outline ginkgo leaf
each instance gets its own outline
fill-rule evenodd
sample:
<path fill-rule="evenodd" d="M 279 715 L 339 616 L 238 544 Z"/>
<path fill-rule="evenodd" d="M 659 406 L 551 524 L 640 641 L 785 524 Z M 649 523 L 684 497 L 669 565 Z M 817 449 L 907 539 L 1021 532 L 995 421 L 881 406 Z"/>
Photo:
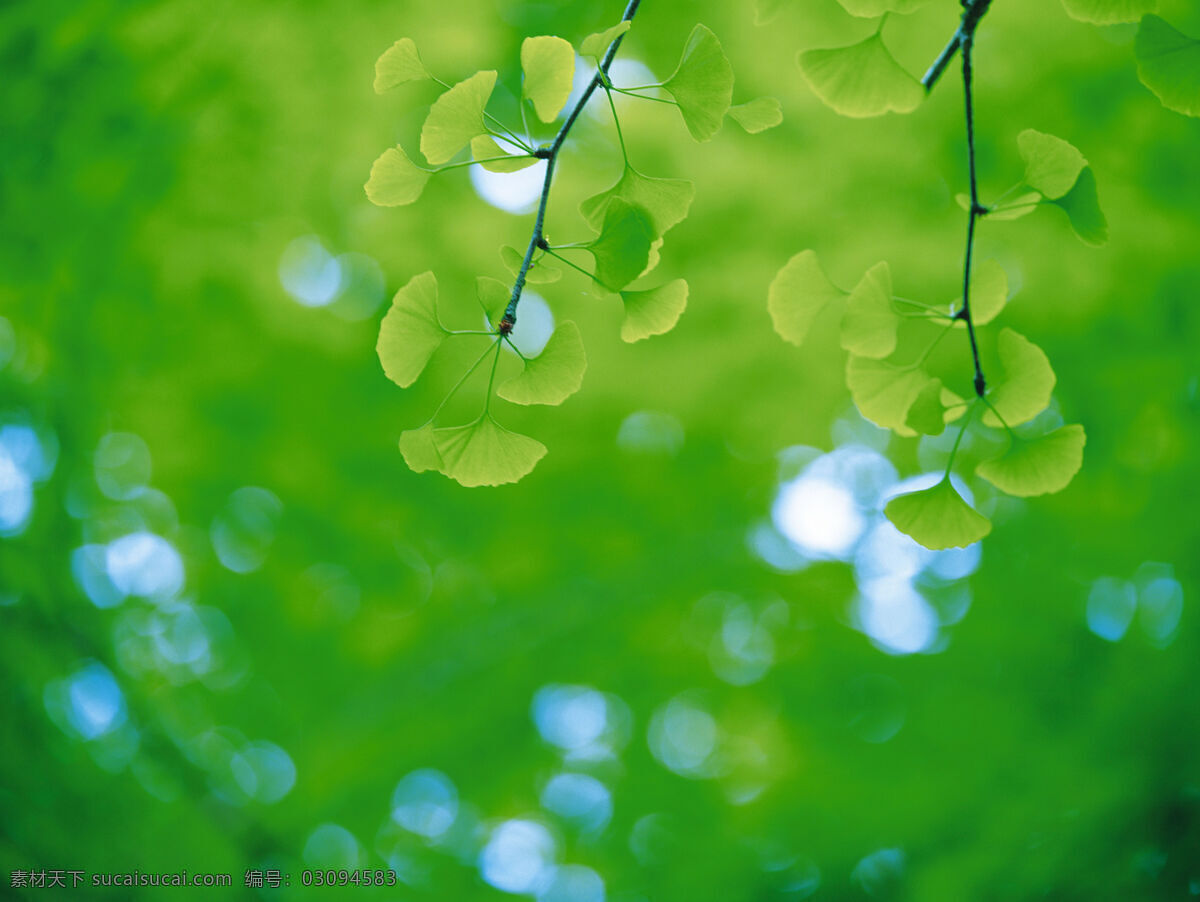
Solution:
<path fill-rule="evenodd" d="M 381 206 L 399 206 L 409 204 L 418 199 L 433 173 L 414 164 L 405 154 L 401 146 L 387 149 L 373 164 L 368 180 L 363 187 L 371 203 Z"/>
<path fill-rule="evenodd" d="M 914 366 L 901 367 L 886 361 L 850 355 L 847 362 L 846 382 L 857 408 L 864 417 L 877 425 L 904 434 L 911 431 L 907 426 L 908 414 L 920 393 L 933 380 L 929 374 Z"/>
<path fill-rule="evenodd" d="M 1034 211 L 1042 201 L 1042 196 L 1039 192 L 1034 191 L 1021 194 L 1015 197 L 995 205 L 989 210 L 988 219 L 996 221 L 1008 221 L 1020 218 Z M 965 209 L 969 209 L 969 199 Z"/>
<path fill-rule="evenodd" d="M 808 50 L 801 53 L 798 59 L 802 73 L 820 99 L 840 114 L 856 118 L 876 116 L 891 112 L 906 113 L 916 109 L 926 94 L 920 83 L 897 63 L 882 41 L 882 33 L 878 32 L 863 41 L 846 47 Z"/>
<path fill-rule="evenodd" d="M 579 328 L 573 321 L 562 321 L 557 327 L 538 356 L 524 360 L 523 372 L 498 386 L 497 395 L 513 403 L 524 405 L 536 404 L 559 405 L 580 388 L 587 364 L 586 355 Z"/>
<path fill-rule="evenodd" d="M 532 438 L 512 432 L 499 425 L 490 414 L 485 413 L 474 422 L 463 426 L 438 428 L 433 431 L 437 451 L 443 463 L 441 472 L 464 486 L 471 487 L 485 485 L 492 486 L 516 482 L 530 473 L 547 450 L 543 444 Z"/>
<path fill-rule="evenodd" d="M 574 49 L 568 41 L 556 36 L 526 37 L 521 46 L 521 59 L 524 76 L 522 96 L 531 101 L 538 116 L 544 122 L 553 122 L 569 97 L 574 77 L 575 57 Z"/>
<path fill-rule="evenodd" d="M 472 156 L 485 170 L 500 173 L 509 173 L 521 170 L 538 163 L 538 159 L 528 154 L 509 154 L 489 135 L 479 135 L 471 139 L 470 146 Z"/>
<path fill-rule="evenodd" d="M 977 474 L 1008 494 L 1025 497 L 1058 492 L 1067 486 L 1081 467 L 1086 436 L 1082 425 L 1073 424 L 1063 426 L 1043 436 L 1030 440 L 1014 437 L 1008 449 L 1000 457 L 980 463 L 975 470 Z"/>
<path fill-rule="evenodd" d="M 731 106 L 728 113 L 745 131 L 751 134 L 756 134 L 779 125 L 783 120 L 782 110 L 780 102 L 775 97 L 760 97 L 742 104 Z"/>
<path fill-rule="evenodd" d="M 437 449 L 432 421 L 415 430 L 409 430 L 402 433 L 399 442 L 399 449 L 408 467 L 416 473 L 432 470 L 441 471 L 444 466 L 441 456 Z"/>
<path fill-rule="evenodd" d="M 719 131 L 731 103 L 734 78 L 732 68 L 715 35 L 705 26 L 697 24 L 691 32 L 677 69 L 662 85 L 674 97 L 689 132 L 696 141 L 708 141 Z"/>
<path fill-rule="evenodd" d="M 886 506 L 885 514 L 898 529 L 925 547 L 934 550 L 968 546 L 980 540 L 991 532 L 991 522 L 969 506 L 946 477 L 930 488 L 893 497 Z"/>
<path fill-rule="evenodd" d="M 889 12 L 896 12 L 902 14 L 908 14 L 927 4 L 931 0 L 839 0 L 842 6 L 852 15 L 859 17 L 877 17 Z"/>
<path fill-rule="evenodd" d="M 1159 99 L 1166 108 L 1193 117 L 1200 116 L 1200 40 L 1184 35 L 1158 16 L 1148 15 L 1141 21 L 1135 42 L 1135 56 L 1138 61 L 1138 74 L 1140 79 Z"/>
<path fill-rule="evenodd" d="M 644 176 L 627 163 L 623 175 L 613 187 L 582 202 L 580 212 L 593 228 L 600 229 L 612 197 L 619 197 L 631 204 L 641 208 L 649 220 L 655 237 L 659 237 L 686 217 L 694 196 L 694 185 L 687 180 L 654 178 Z"/>
<path fill-rule="evenodd" d="M 686 307 L 689 287 L 684 279 L 677 279 L 652 289 L 635 291 L 628 290 L 619 292 L 625 308 L 625 315 L 621 330 L 621 338 L 627 342 L 633 342 L 670 331 L 675 326 Z"/>
<path fill-rule="evenodd" d="M 1008 281 L 1006 272 L 997 261 L 989 259 L 976 265 L 972 273 L 970 285 L 970 299 L 971 317 L 973 324 L 977 326 L 987 324 L 993 320 L 1003 311 L 1008 299 Z M 954 324 L 957 328 L 966 329 L 965 321 L 959 320 Z M 961 297 L 952 302 L 956 309 L 961 305 Z"/>
<path fill-rule="evenodd" d="M 928 435 L 939 435 L 944 431 L 946 423 L 946 406 L 944 402 L 944 389 L 940 379 L 932 378 L 919 392 L 908 411 L 904 424 L 916 433 Z"/>
<path fill-rule="evenodd" d="M 1049 201 L 1063 209 L 1066 213 L 1073 229 L 1083 242 L 1092 246 L 1101 246 L 1108 241 L 1108 228 L 1106 219 L 1100 206 L 1095 177 L 1090 166 L 1084 168 L 1073 188 L 1066 194 L 1060 198 Z"/>
<path fill-rule="evenodd" d="M 1157 8 L 1157 0 L 1061 0 L 1068 15 L 1078 20 L 1098 25 L 1109 25 L 1128 22 L 1136 22 L 1146 13 L 1151 12 Z"/>
<path fill-rule="evenodd" d="M 494 87 L 497 75 L 494 70 L 484 70 L 457 84 L 439 96 L 433 104 L 422 128 L 420 143 L 422 153 L 431 164 L 438 165 L 448 162 L 476 136 L 488 132 L 484 123 L 483 113 Z"/>
<path fill-rule="evenodd" d="M 480 275 L 476 280 L 477 298 L 491 327 L 497 330 L 511 297 L 511 287 L 496 279 Z"/>
<path fill-rule="evenodd" d="M 1025 183 L 1050 199 L 1056 199 L 1067 193 L 1075 184 L 1087 161 L 1080 151 L 1068 142 L 1054 136 L 1030 128 L 1018 134 L 1018 145 L 1020 153 L 1026 164 Z"/>
<path fill-rule="evenodd" d="M 437 281 L 432 272 L 425 272 L 414 277 L 395 294 L 390 308 L 381 323 L 376 349 L 385 374 L 400 387 L 407 387 L 415 382 L 433 354 L 449 333 L 441 324 L 437 312 Z"/>
<path fill-rule="evenodd" d="M 374 88 L 375 92 L 381 94 L 403 84 L 416 81 L 428 80 L 432 77 L 421 61 L 415 44 L 410 38 L 403 38 L 397 41 L 380 56 L 375 65 L 375 73 Z"/>
<path fill-rule="evenodd" d="M 526 283 L 531 284 L 546 284 L 558 281 L 562 278 L 562 270 L 548 263 L 546 257 L 535 259 L 526 275 Z M 502 246 L 500 250 L 502 262 L 515 277 L 519 272 L 525 256 L 516 249 L 509 246 Z"/>
<path fill-rule="evenodd" d="M 631 27 L 632 23 L 628 20 L 624 20 L 615 25 L 602 31 L 590 35 L 583 40 L 580 46 L 580 54 L 589 57 L 599 60 L 603 57 L 608 48 L 615 39 L 625 34 Z"/>
<path fill-rule="evenodd" d="M 995 427 L 1003 424 L 1013 427 L 1029 421 L 1048 406 L 1056 382 L 1056 378 L 1045 352 L 1012 329 L 1006 328 L 998 334 L 997 353 L 1005 378 L 996 382 L 986 396 L 993 409 L 986 410 L 983 420 L 987 425 Z"/>
<path fill-rule="evenodd" d="M 817 255 L 813 250 L 805 250 L 793 256 L 774 278 L 768 290 L 768 307 L 775 329 L 785 341 L 800 346 L 818 314 L 828 305 L 846 297 L 846 293 L 831 283 L 821 268 Z"/>
<path fill-rule="evenodd" d="M 881 358 L 889 356 L 895 349 L 899 318 L 892 308 L 892 283 L 888 263 L 882 262 L 869 269 L 850 294 L 841 325 L 841 346 L 851 353 L 862 357 Z"/>
<path fill-rule="evenodd" d="M 648 265 L 650 245 L 655 236 L 649 219 L 641 210 L 618 197 L 609 200 L 600 234 L 588 247 L 595 260 L 595 281 L 605 290 L 618 291 L 638 277 Z"/>
<path fill-rule="evenodd" d="M 660 252 L 665 240 L 660 237 L 652 241 L 649 249 L 648 260 L 647 264 L 644 270 L 640 273 L 638 278 L 644 277 L 656 268 L 661 260 Z"/>

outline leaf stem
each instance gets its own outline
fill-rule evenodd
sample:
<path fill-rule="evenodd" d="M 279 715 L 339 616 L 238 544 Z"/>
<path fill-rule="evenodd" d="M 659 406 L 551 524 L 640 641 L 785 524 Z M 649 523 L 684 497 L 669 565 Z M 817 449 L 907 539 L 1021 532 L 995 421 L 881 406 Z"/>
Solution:
<path fill-rule="evenodd" d="M 649 96 L 643 94 L 635 93 L 635 89 L 624 89 L 613 86 L 612 90 L 622 94 L 640 99 L 671 105 L 678 105 L 677 101 L 670 99 Z M 649 86 L 652 87 L 661 87 L 659 86 Z"/>
<path fill-rule="evenodd" d="M 491 349 L 487 348 L 469 368 L 443 399 L 427 422 L 434 422 L 438 415 L 454 395 L 462 386 L 477 368 L 487 355 Z M 498 346 L 499 341 L 495 342 Z"/>
<path fill-rule="evenodd" d="M 548 248 L 547 253 L 586 276 L 600 286 L 614 294 L 619 293 L 598 280 L 594 273 L 589 272 L 569 259 L 555 252 L 555 248 Z"/>
<path fill-rule="evenodd" d="M 603 85 L 613 117 L 615 126 L 623 156 L 625 165 L 629 166 L 629 160 L 626 146 L 624 140 L 622 130 L 610 87 L 606 80 L 605 84 Z"/>
<path fill-rule="evenodd" d="M 943 481 L 949 478 L 954 460 L 956 456 L 963 438 L 976 408 L 979 399 L 973 399 L 970 404 L 966 413 L 961 427 L 953 445 L 942 480 Z"/>
<path fill-rule="evenodd" d="M 953 58 L 954 54 L 963 46 L 964 41 L 968 42 L 972 39 L 979 22 L 990 6 L 991 0 L 961 0 L 963 11 L 959 27 L 922 78 L 921 83 L 927 92 L 931 91 Z"/>
<path fill-rule="evenodd" d="M 489 381 L 485 397 L 485 403 L 483 415 L 487 415 L 490 408 L 490 402 L 501 349 L 501 342 L 499 339 L 494 343 L 495 351 L 495 355 L 489 377 Z"/>
<path fill-rule="evenodd" d="M 540 199 L 532 232 L 525 256 L 514 283 L 510 299 L 502 319 L 511 325 L 516 323 L 516 312 L 535 251 L 541 246 L 545 250 L 544 225 L 554 171 L 558 157 L 569 133 L 592 95 L 607 79 L 607 74 L 625 35 L 618 35 L 613 41 L 600 62 L 597 70 L 567 117 L 548 150 L 544 153 L 547 163 Z M 631 21 L 642 0 L 629 0 L 621 21 Z"/>

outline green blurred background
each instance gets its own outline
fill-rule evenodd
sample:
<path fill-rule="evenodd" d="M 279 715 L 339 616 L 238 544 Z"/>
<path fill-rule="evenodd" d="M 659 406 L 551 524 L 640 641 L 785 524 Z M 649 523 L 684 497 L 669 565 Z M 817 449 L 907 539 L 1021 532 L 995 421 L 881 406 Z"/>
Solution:
<path fill-rule="evenodd" d="M 620 3 L 32 0 L 0 7 L 0 628 L 4 684 L 0 775 L 0 895 L 127 899 L 185 897 L 487 900 L 536 895 L 540 901 L 1181 899 L 1200 894 L 1199 447 L 1200 122 L 1164 110 L 1136 78 L 1131 27 L 1085 27 L 1048 0 L 997 0 L 977 36 L 979 165 L 985 201 L 1021 177 L 1015 135 L 1029 126 L 1067 138 L 1091 160 L 1112 233 L 1104 249 L 1083 246 L 1057 210 L 982 227 L 978 252 L 1002 261 L 1019 290 L 1001 319 L 1044 347 L 1059 374 L 1054 416 L 1087 427 L 1085 468 L 1062 495 L 1018 503 L 967 480 L 996 527 L 981 549 L 927 555 L 897 537 L 877 511 L 891 485 L 945 461 L 946 440 L 891 440 L 852 412 L 832 322 L 798 351 L 772 333 L 765 287 L 790 255 L 812 246 L 842 286 L 886 258 L 902 295 L 938 303 L 953 296 L 961 268 L 965 173 L 960 89 L 953 71 L 915 115 L 863 121 L 839 118 L 813 98 L 795 67 L 796 50 L 862 38 L 874 28 L 827 0 L 793 3 L 762 27 L 751 4 L 646 0 L 621 54 L 667 76 L 695 21 L 717 32 L 738 75 L 735 102 L 770 93 L 783 101 L 785 125 L 753 138 L 728 125 L 712 143 L 695 145 L 669 106 L 621 107 L 632 159 L 646 174 L 694 179 L 692 216 L 668 235 L 661 272 L 690 280 L 690 306 L 674 333 L 630 346 L 617 339 L 619 310 L 584 296 L 574 277 L 540 291 L 553 313 L 581 323 L 591 362 L 582 391 L 559 409 L 502 408 L 503 423 L 542 440 L 551 452 L 519 485 L 475 490 L 404 467 L 398 434 L 425 421 L 461 365 L 441 357 L 416 387 L 402 392 L 383 377 L 373 346 L 386 299 L 417 272 L 436 271 L 448 321 L 474 323 L 474 276 L 506 278 L 496 250 L 526 242 L 531 221 L 483 201 L 465 170 L 437 178 L 412 208 L 373 208 L 361 188 L 374 157 L 399 140 L 413 153 L 432 87 L 373 94 L 373 60 L 399 36 L 415 38 L 430 69 L 447 81 L 498 68 L 497 114 L 512 113 L 521 38 L 548 32 L 576 41 L 618 19 Z M 611 123 L 588 118 L 563 157 L 549 222 L 554 237 L 586 237 L 576 205 L 619 173 Z M 230 872 L 231 889 L 11 890 L 13 870 Z M 922 72 L 954 29 L 958 4 L 943 0 L 887 24 L 887 41 L 910 71 Z M 394 888 L 304 889 L 303 869 L 394 867 Z M 1200 9 L 1185 0 L 1163 0 L 1161 14 L 1187 33 L 1200 34 Z M 943 364 L 966 391 L 971 371 L 964 343 L 947 340 Z M 289 887 L 246 889 L 250 869 L 290 875 Z"/>

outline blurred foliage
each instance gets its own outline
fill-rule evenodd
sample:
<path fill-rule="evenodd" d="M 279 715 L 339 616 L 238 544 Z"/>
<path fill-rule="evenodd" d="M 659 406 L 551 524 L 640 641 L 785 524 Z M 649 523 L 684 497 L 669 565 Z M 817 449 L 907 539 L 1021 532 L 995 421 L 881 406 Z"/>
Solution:
<path fill-rule="evenodd" d="M 627 105 L 629 148 L 650 174 L 689 173 L 698 193 L 660 268 L 692 284 L 687 312 L 673 333 L 630 346 L 619 340 L 619 310 L 581 295 L 577 281 L 538 287 L 555 311 L 579 322 L 589 353 L 588 381 L 561 410 L 511 409 L 510 422 L 553 450 L 521 485 L 474 491 L 403 466 L 395 443 L 443 394 L 461 362 L 436 359 L 424 384 L 402 392 L 383 377 L 374 350 L 381 293 L 362 258 L 361 295 L 304 307 L 280 283 L 280 262 L 298 237 L 376 261 L 390 293 L 431 266 L 459 319 L 475 317 L 474 277 L 506 278 L 497 249 L 524 241 L 529 221 L 483 204 L 466 174 L 436 180 L 416 211 L 373 208 L 361 188 L 379 147 L 416 141 L 426 97 L 373 94 L 373 61 L 399 36 L 418 39 L 427 65 L 456 79 L 488 66 L 517 98 L 519 42 L 532 33 L 579 38 L 610 25 L 620 10 L 601 4 L 469 0 L 453 5 L 306 2 L 29 0 L 0 7 L 0 445 L 3 726 L 0 838 L 5 893 L 14 869 L 228 871 L 233 889 L 177 891 L 183 897 L 502 899 L 485 879 L 489 830 L 509 820 L 543 824 L 567 868 L 541 895 L 546 902 L 594 900 L 597 874 L 610 900 L 1180 898 L 1200 890 L 1198 661 L 1200 341 L 1200 123 L 1167 110 L 1137 80 L 1132 27 L 1097 28 L 1068 20 L 1058 3 L 996 2 L 975 43 L 980 189 L 993 196 L 1021 169 L 1015 136 L 1030 127 L 1069 139 L 1094 169 L 1112 234 L 1105 249 L 1083 246 L 1057 214 L 981 231 L 978 253 L 1001 261 L 1019 289 L 1004 315 L 1056 361 L 1058 409 L 1089 432 L 1083 470 L 1060 496 L 999 503 L 973 484 L 995 525 L 975 573 L 922 588 L 939 621 L 920 654 L 897 654 L 862 625 L 863 564 L 761 555 L 782 480 L 850 436 L 880 439 L 851 414 L 834 322 L 818 322 L 805 354 L 780 342 L 764 309 L 767 282 L 798 248 L 815 247 L 830 274 L 860 273 L 881 258 L 895 262 L 898 295 L 951 298 L 961 269 L 962 97 L 949 79 L 911 116 L 847 120 L 824 108 L 799 75 L 796 51 L 865 39 L 874 25 L 848 19 L 833 0 L 787 3 L 768 27 L 755 26 L 753 5 L 646 0 L 623 50 L 664 76 L 697 19 L 715 31 L 738 72 L 738 97 L 779 96 L 785 123 L 753 139 L 732 127 L 696 146 L 673 110 Z M 565 155 L 552 216 L 587 233 L 576 206 L 614 181 L 611 129 L 588 126 Z M 889 44 L 909 72 L 922 72 L 956 24 L 958 4 L 942 0 L 889 23 Z M 611 794 L 611 817 L 587 826 L 546 806 L 548 780 L 563 770 L 595 776 Z M 429 802 L 414 833 L 393 809 L 419 768 L 444 773 L 459 798 L 454 826 L 442 831 L 448 807 Z M 551 741 L 555 709 L 603 715 L 610 757 L 569 754 Z M 396 889 L 303 890 L 300 870 L 320 865 L 398 868 Z M 929 445 L 894 438 L 885 452 L 902 477 L 925 471 Z M 1184 0 L 1162 0 L 1160 13 L 1186 34 L 1200 34 L 1200 10 Z M 280 868 L 292 886 L 258 891 L 242 887 L 246 869 Z M 154 899 L 161 889 L 88 890 L 87 898 Z"/>

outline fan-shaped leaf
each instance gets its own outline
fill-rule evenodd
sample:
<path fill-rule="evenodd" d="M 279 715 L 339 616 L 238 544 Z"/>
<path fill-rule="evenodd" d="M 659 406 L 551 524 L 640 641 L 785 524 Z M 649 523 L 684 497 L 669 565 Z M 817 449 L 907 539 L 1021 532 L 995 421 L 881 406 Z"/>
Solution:
<path fill-rule="evenodd" d="M 408 467 L 415 472 L 420 473 L 430 470 L 443 471 L 444 464 L 437 448 L 432 421 L 418 429 L 405 431 L 400 436 L 399 449 Z"/>
<path fill-rule="evenodd" d="M 686 217 L 694 196 L 694 186 L 688 180 L 652 178 L 644 176 L 627 163 L 623 175 L 613 187 L 583 201 L 580 207 L 581 213 L 593 228 L 600 229 L 611 198 L 618 197 L 642 209 L 649 220 L 655 237 L 659 237 Z"/>
<path fill-rule="evenodd" d="M 1061 198 L 1049 201 L 1065 211 L 1074 230 L 1079 238 L 1085 243 L 1092 246 L 1101 246 L 1108 241 L 1108 228 L 1106 219 L 1100 206 L 1095 178 L 1090 166 L 1084 168 L 1073 188 Z"/>
<path fill-rule="evenodd" d="M 780 102 L 775 97 L 760 97 L 745 103 L 730 107 L 728 115 L 736 121 L 746 132 L 753 134 L 759 133 L 779 125 L 783 120 L 782 110 Z"/>
<path fill-rule="evenodd" d="M 877 17 L 890 12 L 896 12 L 902 14 L 908 14 L 927 4 L 930 0 L 839 0 L 842 6 L 852 15 L 859 17 Z"/>
<path fill-rule="evenodd" d="M 373 164 L 368 180 L 363 187 L 370 201 L 378 206 L 399 206 L 409 204 L 418 199 L 430 177 L 433 173 L 415 165 L 405 154 L 401 146 L 387 149 Z"/>
<path fill-rule="evenodd" d="M 1001 313 L 1007 303 L 1008 295 L 1008 282 L 1006 272 L 997 261 L 988 259 L 975 266 L 971 277 L 970 304 L 972 321 L 977 326 L 989 323 Z M 959 320 L 954 323 L 957 328 L 966 329 L 965 321 Z M 961 299 L 956 299 L 950 303 L 956 307 L 961 306 Z"/>
<path fill-rule="evenodd" d="M 574 75 L 575 55 L 573 47 L 568 41 L 556 36 L 526 37 L 521 46 L 521 57 L 524 79 L 522 91 L 523 97 L 531 101 L 538 116 L 544 122 L 553 122 L 570 96 Z"/>
<path fill-rule="evenodd" d="M 648 261 L 646 267 L 639 275 L 640 278 L 645 276 L 656 268 L 661 260 L 660 252 L 665 240 L 660 237 L 653 240 L 649 248 Z"/>
<path fill-rule="evenodd" d="M 857 118 L 876 116 L 889 112 L 908 113 L 921 103 L 925 93 L 919 82 L 899 65 L 883 43 L 881 31 L 861 42 L 847 47 L 807 50 L 798 55 L 802 73 L 820 99 L 840 114 Z"/>
<path fill-rule="evenodd" d="M 920 391 L 910 408 L 904 423 L 914 432 L 927 435 L 939 435 L 944 431 L 946 423 L 946 406 L 944 402 L 944 389 L 940 379 L 932 378 Z"/>
<path fill-rule="evenodd" d="M 509 302 L 511 298 L 511 289 L 508 285 L 493 278 L 481 276 L 476 278 L 477 298 L 491 327 L 497 329 Z"/>
<path fill-rule="evenodd" d="M 888 357 L 895 349 L 899 318 L 892 308 L 892 283 L 888 263 L 882 262 L 869 269 L 850 294 L 841 325 L 841 346 L 852 354 L 873 358 Z"/>
<path fill-rule="evenodd" d="M 899 530 L 930 550 L 940 550 L 953 547 L 965 547 L 984 538 L 991 530 L 991 522 L 968 505 L 955 489 L 948 478 L 944 478 L 931 488 L 898 496 L 890 500 L 885 508 L 885 514 Z"/>
<path fill-rule="evenodd" d="M 559 405 L 580 388 L 587 363 L 582 337 L 576 324 L 571 321 L 564 321 L 559 324 L 539 355 L 535 358 L 525 359 L 522 372 L 499 386 L 496 394 L 510 402 L 525 405 L 536 404 Z"/>
<path fill-rule="evenodd" d="M 1137 21 L 1146 13 L 1153 11 L 1157 6 L 1157 0 L 1062 0 L 1065 10 L 1072 18 L 1097 25 L 1107 25 Z"/>
<path fill-rule="evenodd" d="M 645 270 L 649 260 L 650 245 L 655 236 L 649 219 L 641 210 L 618 197 L 610 198 L 605 214 L 600 234 L 588 247 L 595 260 L 595 279 L 601 288 L 617 292 L 634 280 Z"/>
<path fill-rule="evenodd" d="M 1141 21 L 1135 42 L 1135 55 L 1138 61 L 1138 77 L 1158 98 L 1165 107 L 1188 116 L 1200 116 L 1200 41 L 1182 34 L 1158 16 L 1148 15 Z"/>
<path fill-rule="evenodd" d="M 604 55 L 608 48 L 615 39 L 625 34 L 630 28 L 632 23 L 628 20 L 623 20 L 616 25 L 597 33 L 591 34 L 583 40 L 580 46 L 580 55 L 591 57 L 599 61 Z"/>
<path fill-rule="evenodd" d="M 989 219 L 996 221 L 1008 221 L 1018 219 L 1034 211 L 1042 201 L 1042 196 L 1038 191 L 1023 193 L 1006 201 L 998 203 L 991 208 L 988 214 Z M 969 199 L 965 209 L 970 208 Z"/>
<path fill-rule="evenodd" d="M 544 256 L 535 260 L 526 274 L 526 280 L 527 284 L 546 284 L 558 281 L 562 278 L 562 270 L 550 264 Z M 510 246 L 502 246 L 500 251 L 503 264 L 516 277 L 524 260 L 524 256 L 521 252 Z"/>
<path fill-rule="evenodd" d="M 998 336 L 997 352 L 1005 377 L 988 392 L 987 398 L 1007 426 L 1012 427 L 1027 422 L 1048 406 L 1056 381 L 1056 377 L 1044 352 L 1012 329 L 1004 328 Z M 1001 426 L 1001 421 L 991 409 L 984 413 L 984 422 L 992 427 Z"/>
<path fill-rule="evenodd" d="M 380 94 L 406 83 L 430 79 L 431 76 L 420 59 L 415 43 L 410 38 L 402 38 L 396 42 L 378 58 L 375 67 L 374 91 Z"/>
<path fill-rule="evenodd" d="M 470 146 L 472 157 L 486 170 L 499 173 L 509 173 L 521 170 L 533 165 L 539 161 L 531 155 L 525 154 L 510 155 L 489 135 L 479 135 L 471 139 Z"/>
<path fill-rule="evenodd" d="M 1077 148 L 1060 138 L 1028 128 L 1018 135 L 1018 145 L 1020 153 L 1026 164 L 1025 183 L 1050 199 L 1060 198 L 1075 185 L 1080 173 L 1087 164 L 1087 160 Z"/>
<path fill-rule="evenodd" d="M 477 73 L 444 92 L 433 104 L 423 126 L 420 141 L 422 153 L 431 164 L 438 165 L 448 162 L 473 138 L 486 132 L 483 113 L 495 84 L 497 73 L 493 70 L 484 70 Z"/>
<path fill-rule="evenodd" d="M 487 413 L 468 425 L 433 429 L 437 452 L 443 463 L 441 472 L 465 486 L 497 485 L 516 482 L 528 474 L 548 450 L 537 440 L 510 431 L 500 425 Z"/>
<path fill-rule="evenodd" d="M 1081 467 L 1086 436 L 1082 425 L 1073 424 L 1060 427 L 1054 431 L 1035 439 L 1029 440 L 1014 437 L 1010 446 L 1000 457 L 980 463 L 976 470 L 977 474 L 1008 494 L 1025 497 L 1058 492 L 1067 486 Z"/>
<path fill-rule="evenodd" d="M 433 354 L 449 333 L 440 323 L 437 312 L 437 281 L 432 272 L 426 272 L 414 277 L 395 294 L 390 308 L 381 323 L 377 344 L 377 352 L 386 376 L 399 386 L 407 387 L 415 382 Z"/>
<path fill-rule="evenodd" d="M 826 306 L 846 297 L 846 293 L 832 284 L 822 270 L 816 254 L 813 250 L 805 250 L 793 256 L 774 278 L 768 290 L 768 310 L 772 318 L 775 330 L 787 341 L 796 345 L 801 345 L 814 320 Z"/>
<path fill-rule="evenodd" d="M 934 379 L 918 367 L 899 367 L 886 361 L 851 355 L 847 361 L 846 380 L 854 402 L 863 416 L 877 425 L 894 430 L 901 434 L 912 434 L 906 422 L 910 410 L 923 389 Z"/>
<path fill-rule="evenodd" d="M 660 286 L 648 290 L 632 291 L 628 290 L 620 292 L 625 308 L 625 316 L 621 330 L 621 338 L 627 342 L 633 342 L 670 331 L 675 326 L 686 307 L 689 287 L 684 279 L 677 279 Z"/>
<path fill-rule="evenodd" d="M 708 141 L 720 130 L 724 117 L 730 108 L 734 78 L 733 71 L 715 35 L 705 26 L 697 24 L 691 33 L 676 71 L 663 84 L 677 102 L 685 123 L 692 137 L 698 141 Z"/>

